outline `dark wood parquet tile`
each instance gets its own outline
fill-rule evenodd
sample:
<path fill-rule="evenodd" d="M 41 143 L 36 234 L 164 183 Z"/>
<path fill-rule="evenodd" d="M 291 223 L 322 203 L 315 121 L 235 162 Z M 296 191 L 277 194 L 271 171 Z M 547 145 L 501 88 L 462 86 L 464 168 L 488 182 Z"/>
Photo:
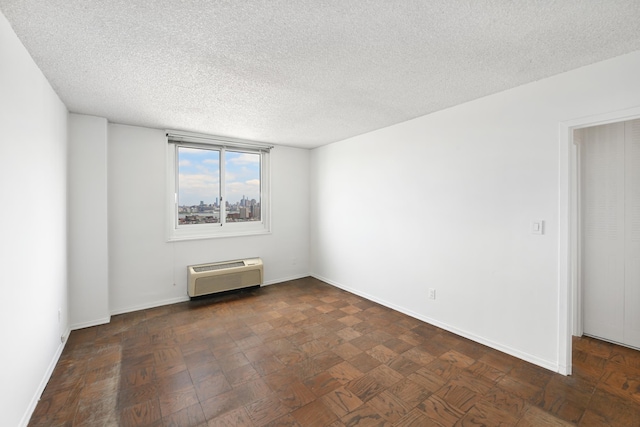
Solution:
<path fill-rule="evenodd" d="M 221 373 L 216 375 L 209 375 L 197 377 L 194 383 L 195 389 L 199 399 L 201 402 L 226 392 L 231 391 L 232 388 L 224 375 Z"/>
<path fill-rule="evenodd" d="M 363 352 L 361 352 L 347 361 L 354 366 L 357 366 L 358 370 L 365 373 L 373 369 L 382 363 L 378 360 Z"/>
<path fill-rule="evenodd" d="M 244 407 L 254 426 L 262 426 L 280 417 L 289 413 L 290 409 L 275 395 L 270 395 L 268 396 L 245 405 Z"/>
<path fill-rule="evenodd" d="M 512 368 L 520 364 L 522 362 L 514 357 L 498 351 L 493 349 L 488 349 L 478 360 L 492 367 L 505 373 L 510 372 Z"/>
<path fill-rule="evenodd" d="M 264 427 L 301 427 L 301 426 L 291 414 L 287 414 L 265 425 Z"/>
<path fill-rule="evenodd" d="M 197 403 L 182 409 L 167 416 L 163 416 L 163 425 L 166 427 L 198 427 L 206 425 L 206 420 L 199 402 Z"/>
<path fill-rule="evenodd" d="M 574 339 L 573 375 L 564 377 L 310 278 L 305 278 L 267 287 L 115 316 L 110 324 L 73 331 L 28 425 L 33 426 L 120 426 L 241 427 L 450 426 L 640 426 L 640 352 L 585 337 Z"/>
<path fill-rule="evenodd" d="M 373 408 L 365 403 L 342 418 L 341 420 L 347 427 L 385 427 L 393 425 L 384 418 Z"/>
<path fill-rule="evenodd" d="M 339 417 L 345 416 L 353 411 L 362 405 L 363 401 L 359 399 L 356 395 L 343 387 L 340 388 L 328 393 L 321 398 L 321 401 Z"/>
<path fill-rule="evenodd" d="M 210 420 L 207 424 L 208 427 L 253 427 L 255 426 L 249 416 L 246 412 L 244 408 L 240 408 L 233 411 L 228 412 L 221 416 Z"/>
<path fill-rule="evenodd" d="M 522 381 L 540 388 L 544 388 L 553 375 L 553 373 L 543 368 L 526 363 L 521 363 L 514 367 L 509 373 L 510 376 L 517 380 Z"/>
<path fill-rule="evenodd" d="M 516 427 L 538 427 L 542 426 L 549 427 L 568 427 L 574 424 L 572 424 L 559 419 L 548 413 L 536 407 L 530 406 L 525 412 L 523 416 L 516 425 Z"/>
<path fill-rule="evenodd" d="M 118 425 L 124 427 L 141 426 L 162 425 L 162 418 L 160 410 L 160 406 L 157 398 L 148 401 L 130 406 L 120 411 L 119 421 Z M 84 425 L 81 421 L 78 425 Z"/>
<path fill-rule="evenodd" d="M 466 372 L 478 378 L 481 378 L 490 382 L 496 382 L 505 376 L 505 373 L 491 366 L 477 360 L 475 363 L 465 369 Z"/>
<path fill-rule="evenodd" d="M 481 395 L 471 390 L 463 385 L 457 384 L 452 381 L 450 381 L 435 393 L 435 395 L 462 412 L 465 413 L 475 405 L 482 397 Z"/>
<path fill-rule="evenodd" d="M 388 390 L 385 390 L 377 395 L 367 403 L 388 421 L 393 423 L 400 420 L 403 417 L 412 409 L 410 404 L 406 403 Z"/>
<path fill-rule="evenodd" d="M 406 404 L 408 408 L 414 408 L 433 393 L 417 383 L 408 379 L 404 379 L 388 389 L 393 394 Z"/>
<path fill-rule="evenodd" d="M 385 389 L 385 386 L 378 382 L 375 377 L 369 374 L 365 375 L 347 383 L 345 386 L 346 389 L 354 394 L 361 400 L 364 402 L 372 398 Z"/>
<path fill-rule="evenodd" d="M 433 395 L 417 406 L 417 408 L 424 412 L 427 416 L 438 424 L 445 426 L 452 426 L 457 423 L 459 419 L 463 417 L 464 413 L 438 396 Z"/>
<path fill-rule="evenodd" d="M 503 390 L 498 387 L 495 387 L 488 392 L 483 396 L 482 401 L 487 402 L 492 407 L 503 412 L 510 414 L 513 418 L 518 419 L 522 417 L 526 409 L 526 405 L 524 399 L 521 398 Z"/>
<path fill-rule="evenodd" d="M 316 376 L 306 379 L 304 383 L 307 388 L 317 397 L 323 396 L 329 392 L 341 387 L 342 383 L 337 380 L 331 373 L 327 372 L 322 372 Z"/>
<path fill-rule="evenodd" d="M 505 427 L 517 425 L 518 419 L 508 412 L 500 409 L 484 401 L 480 401 L 467 411 L 457 424 L 462 427 L 470 426 L 503 426 Z"/>
<path fill-rule="evenodd" d="M 632 426 L 640 425 L 640 406 L 630 401 L 622 399 L 605 391 L 598 388 L 592 397 L 587 411 L 591 415 L 586 417 L 585 424 L 593 425 L 592 420 L 600 420 L 601 425 L 609 425 Z"/>
<path fill-rule="evenodd" d="M 417 409 L 414 409 L 393 425 L 396 427 L 442 427 L 430 418 L 423 412 Z"/>
<path fill-rule="evenodd" d="M 160 394 L 159 400 L 162 417 L 168 417 L 173 414 L 193 405 L 199 404 L 199 399 L 194 387 L 190 386 L 181 390 Z"/>
<path fill-rule="evenodd" d="M 117 408 L 124 408 L 133 405 L 143 403 L 155 398 L 159 396 L 157 385 L 154 383 L 150 383 L 138 386 L 122 388 L 117 392 Z"/>
<path fill-rule="evenodd" d="M 508 375 L 507 375 L 498 382 L 498 386 L 504 390 L 513 394 L 534 405 L 542 404 L 543 394 L 543 389 L 523 381 L 515 379 Z"/>
<path fill-rule="evenodd" d="M 580 420 L 591 398 L 594 388 L 588 384 L 582 384 L 582 387 L 576 382 L 572 385 L 560 380 L 559 378 L 552 378 L 544 390 L 542 408 L 551 413 L 564 420 L 576 423 Z"/>
<path fill-rule="evenodd" d="M 385 364 L 396 358 L 398 354 L 384 345 L 378 345 L 366 351 L 369 355 L 380 362 Z"/>
<path fill-rule="evenodd" d="M 362 351 L 349 342 L 346 342 L 333 348 L 333 352 L 337 354 L 341 357 L 346 360 L 350 359 L 360 354 Z"/>
<path fill-rule="evenodd" d="M 289 384 L 277 392 L 276 394 L 283 403 L 292 410 L 297 409 L 315 400 L 316 396 L 310 389 L 300 382 L 296 381 Z"/>
<path fill-rule="evenodd" d="M 573 375 L 578 375 L 583 377 L 599 379 L 604 373 L 605 367 L 607 363 L 607 359 L 597 355 L 588 353 L 582 350 L 575 349 L 573 352 Z"/>
<path fill-rule="evenodd" d="M 302 426 L 319 427 L 328 426 L 337 420 L 335 413 L 325 406 L 323 402 L 319 400 L 315 400 L 293 412 L 293 416 L 297 423 Z"/>

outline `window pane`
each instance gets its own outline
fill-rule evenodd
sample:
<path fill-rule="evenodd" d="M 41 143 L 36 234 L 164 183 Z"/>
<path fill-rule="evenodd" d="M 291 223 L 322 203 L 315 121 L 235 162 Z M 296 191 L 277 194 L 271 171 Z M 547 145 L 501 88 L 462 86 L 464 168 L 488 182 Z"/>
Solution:
<path fill-rule="evenodd" d="M 261 155 L 258 153 L 247 153 L 231 151 L 226 151 L 225 156 L 225 181 L 226 207 L 227 211 L 226 222 L 236 222 L 257 221 L 261 221 L 261 198 L 260 165 Z"/>
<path fill-rule="evenodd" d="M 178 223 L 182 225 L 193 224 L 220 223 L 220 151 L 214 150 L 183 147 L 178 147 Z"/>

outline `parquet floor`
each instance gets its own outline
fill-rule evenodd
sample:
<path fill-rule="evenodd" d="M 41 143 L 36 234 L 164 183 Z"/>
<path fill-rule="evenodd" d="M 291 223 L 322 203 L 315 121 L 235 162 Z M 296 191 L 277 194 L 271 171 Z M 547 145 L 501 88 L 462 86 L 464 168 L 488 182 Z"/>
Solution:
<path fill-rule="evenodd" d="M 640 426 L 640 352 L 585 338 L 574 340 L 574 376 L 564 377 L 454 335 L 309 277 L 233 295 L 161 307 L 112 317 L 112 323 L 73 332 L 29 424 L 33 426 L 335 426 L 567 426 Z"/>

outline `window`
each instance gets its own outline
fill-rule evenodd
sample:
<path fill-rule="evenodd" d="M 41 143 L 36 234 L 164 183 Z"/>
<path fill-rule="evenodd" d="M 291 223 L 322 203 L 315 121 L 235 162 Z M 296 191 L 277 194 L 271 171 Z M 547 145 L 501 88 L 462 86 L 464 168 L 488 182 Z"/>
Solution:
<path fill-rule="evenodd" d="M 269 232 L 268 219 L 268 157 L 270 147 L 255 143 L 186 134 L 168 133 L 168 186 L 169 240 L 180 240 L 265 233 Z"/>

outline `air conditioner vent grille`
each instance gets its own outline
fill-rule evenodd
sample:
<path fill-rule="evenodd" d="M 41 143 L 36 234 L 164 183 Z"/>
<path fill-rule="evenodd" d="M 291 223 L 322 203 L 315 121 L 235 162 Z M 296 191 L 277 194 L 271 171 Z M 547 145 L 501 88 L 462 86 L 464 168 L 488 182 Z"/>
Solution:
<path fill-rule="evenodd" d="M 189 297 L 193 297 L 255 286 L 260 286 L 263 282 L 263 266 L 261 258 L 251 258 L 247 259 L 233 260 L 226 261 L 187 266 L 187 289 Z"/>
<path fill-rule="evenodd" d="M 221 264 L 204 265 L 204 266 L 193 267 L 194 272 L 199 272 L 219 270 L 223 269 L 239 267 L 244 267 L 245 263 L 243 261 L 239 262 L 236 262 Z"/>

